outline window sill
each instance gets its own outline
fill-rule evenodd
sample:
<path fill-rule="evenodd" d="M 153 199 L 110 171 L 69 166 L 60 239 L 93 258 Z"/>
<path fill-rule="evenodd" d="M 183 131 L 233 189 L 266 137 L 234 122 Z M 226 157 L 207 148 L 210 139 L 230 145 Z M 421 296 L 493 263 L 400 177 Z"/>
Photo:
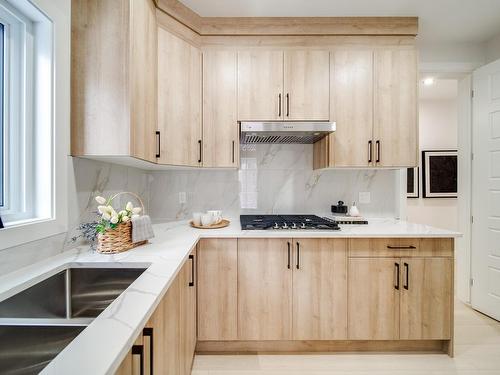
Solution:
<path fill-rule="evenodd" d="M 6 249 L 60 234 L 61 234 L 67 231 L 67 224 L 54 219 L 31 219 L 29 220 L 25 220 L 7 223 L 5 223 L 5 228 L 0 229 L 0 250 Z"/>

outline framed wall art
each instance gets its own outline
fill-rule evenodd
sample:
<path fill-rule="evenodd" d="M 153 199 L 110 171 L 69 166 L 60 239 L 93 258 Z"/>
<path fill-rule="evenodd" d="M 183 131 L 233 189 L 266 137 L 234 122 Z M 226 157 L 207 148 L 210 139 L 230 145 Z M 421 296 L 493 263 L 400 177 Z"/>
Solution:
<path fill-rule="evenodd" d="M 422 182 L 423 198 L 457 198 L 458 193 L 457 176 L 457 150 L 428 150 L 426 151 L 422 151 Z"/>
<path fill-rule="evenodd" d="M 413 168 L 407 168 L 407 198 L 418 198 L 419 196 L 419 169 L 420 168 L 417 167 Z"/>

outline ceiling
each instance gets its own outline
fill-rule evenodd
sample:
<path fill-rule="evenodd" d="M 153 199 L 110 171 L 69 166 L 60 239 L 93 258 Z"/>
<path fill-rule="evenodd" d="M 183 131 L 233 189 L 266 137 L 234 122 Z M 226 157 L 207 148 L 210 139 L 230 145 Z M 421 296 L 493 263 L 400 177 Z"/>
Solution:
<path fill-rule="evenodd" d="M 486 41 L 500 32 L 500 0 L 348 0 L 203 0 L 179 0 L 200 15 L 206 17 L 220 16 L 225 17 L 277 17 L 346 16 L 419 16 L 419 34 L 418 38 L 420 43 L 470 43 Z"/>
<path fill-rule="evenodd" d="M 422 80 L 420 81 L 419 88 L 419 100 L 447 100 L 456 99 L 458 94 L 458 85 L 457 80 L 453 79 L 435 79 L 434 84 L 428 86 L 424 85 Z"/>

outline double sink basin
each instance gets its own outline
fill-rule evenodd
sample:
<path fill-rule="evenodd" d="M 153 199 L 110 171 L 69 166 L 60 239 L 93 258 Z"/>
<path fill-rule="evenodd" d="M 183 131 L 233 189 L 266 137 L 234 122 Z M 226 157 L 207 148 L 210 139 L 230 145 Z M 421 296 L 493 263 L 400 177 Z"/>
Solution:
<path fill-rule="evenodd" d="M 126 268 L 69 267 L 0 302 L 0 369 L 2 374 L 37 374 L 75 338 L 131 284 L 145 271 L 146 267 Z"/>

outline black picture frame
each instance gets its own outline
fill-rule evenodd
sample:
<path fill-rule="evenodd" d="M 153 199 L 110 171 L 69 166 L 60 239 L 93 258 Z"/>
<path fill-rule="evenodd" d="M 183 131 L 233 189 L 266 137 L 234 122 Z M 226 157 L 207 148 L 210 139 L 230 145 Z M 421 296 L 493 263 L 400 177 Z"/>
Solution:
<path fill-rule="evenodd" d="M 407 198 L 419 198 L 419 191 L 420 193 L 419 184 L 419 167 L 416 167 L 412 168 L 407 168 Z"/>
<path fill-rule="evenodd" d="M 457 150 L 426 150 L 422 152 L 422 184 L 423 198 L 458 198 L 458 154 Z"/>

